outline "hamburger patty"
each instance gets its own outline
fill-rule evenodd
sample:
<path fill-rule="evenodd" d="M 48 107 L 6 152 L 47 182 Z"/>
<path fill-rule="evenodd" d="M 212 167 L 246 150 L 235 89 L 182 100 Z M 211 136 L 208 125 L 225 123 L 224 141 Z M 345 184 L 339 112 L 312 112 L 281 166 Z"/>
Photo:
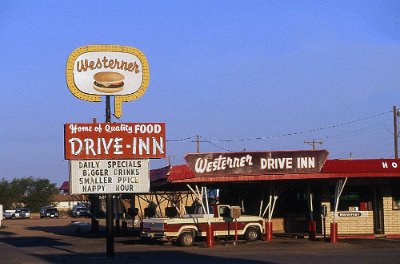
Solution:
<path fill-rule="evenodd" d="M 123 85 L 125 84 L 122 81 L 117 83 L 107 85 L 105 84 L 100 83 L 96 81 L 95 80 L 94 84 L 99 87 L 108 88 L 117 88 L 122 86 Z"/>

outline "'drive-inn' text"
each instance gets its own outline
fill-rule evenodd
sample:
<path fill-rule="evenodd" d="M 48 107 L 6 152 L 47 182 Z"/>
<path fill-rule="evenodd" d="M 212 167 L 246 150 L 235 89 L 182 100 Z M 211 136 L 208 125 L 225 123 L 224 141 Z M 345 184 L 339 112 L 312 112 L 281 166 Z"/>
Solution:
<path fill-rule="evenodd" d="M 156 138 L 139 138 L 133 137 L 131 142 L 124 145 L 123 138 L 99 138 L 95 139 L 89 138 L 82 139 L 78 138 L 72 138 L 68 141 L 70 145 L 71 153 L 73 155 L 79 155 L 83 154 L 87 156 L 95 156 L 104 154 L 107 155 L 109 154 L 114 155 L 122 155 L 127 152 L 134 155 L 158 155 L 164 153 L 163 144 L 164 139 L 162 137 L 157 140 Z"/>

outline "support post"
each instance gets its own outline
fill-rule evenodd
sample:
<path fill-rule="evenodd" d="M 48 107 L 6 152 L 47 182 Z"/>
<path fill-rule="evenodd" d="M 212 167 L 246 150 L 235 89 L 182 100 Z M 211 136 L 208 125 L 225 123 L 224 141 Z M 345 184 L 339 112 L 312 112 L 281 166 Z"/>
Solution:
<path fill-rule="evenodd" d="M 338 242 L 338 223 L 334 223 L 336 222 L 332 223 L 331 222 L 330 237 L 330 241 L 331 243 L 335 243 Z"/>
<path fill-rule="evenodd" d="M 339 201 L 340 201 L 340 197 L 342 193 L 347 182 L 348 178 L 347 177 L 343 180 L 339 180 L 336 185 L 335 192 L 335 199 L 334 210 L 333 221 L 331 224 L 331 233 L 330 242 L 335 243 L 338 241 L 338 224 L 335 222 L 338 209 Z"/>
<path fill-rule="evenodd" d="M 398 111 L 396 106 L 393 106 L 393 112 L 394 130 L 394 155 L 395 159 L 398 159 L 398 130 L 397 123 Z"/>
<path fill-rule="evenodd" d="M 309 221 L 309 240 L 314 241 L 316 241 L 316 221 Z"/>
<path fill-rule="evenodd" d="M 313 200 L 313 193 L 311 187 L 309 183 L 307 192 L 308 196 L 309 213 L 310 213 L 308 228 L 309 234 L 309 240 L 314 241 L 316 240 L 316 221 L 314 221 L 314 217 Z"/>
<path fill-rule="evenodd" d="M 111 194 L 106 194 L 106 233 L 107 231 L 106 238 L 106 256 L 111 258 L 114 257 L 114 243 L 113 222 L 113 195 Z M 106 96 L 106 123 L 110 123 L 111 121 L 110 97 L 111 96 Z"/>
<path fill-rule="evenodd" d="M 107 253 L 107 257 L 114 257 L 114 242 L 113 223 L 113 195 L 111 194 L 106 194 L 106 224 L 107 236 L 106 240 Z"/>
<path fill-rule="evenodd" d="M 265 234 L 265 238 L 267 242 L 269 242 L 273 240 L 273 226 L 272 221 L 269 220 L 265 222 L 266 227 L 265 230 L 266 230 Z"/>
<path fill-rule="evenodd" d="M 239 242 L 238 241 L 238 229 L 237 218 L 235 218 L 235 243 Z"/>
<path fill-rule="evenodd" d="M 118 233 L 120 233 L 121 230 L 120 225 L 120 216 L 119 212 L 120 206 L 119 202 L 120 202 L 118 197 L 116 195 L 113 200 L 114 204 L 114 210 L 115 226 L 115 231 Z"/>
<path fill-rule="evenodd" d="M 211 223 L 210 222 L 207 226 L 207 235 L 206 233 L 207 239 L 207 247 L 209 247 L 210 248 L 214 246 L 214 241 L 213 228 Z"/>

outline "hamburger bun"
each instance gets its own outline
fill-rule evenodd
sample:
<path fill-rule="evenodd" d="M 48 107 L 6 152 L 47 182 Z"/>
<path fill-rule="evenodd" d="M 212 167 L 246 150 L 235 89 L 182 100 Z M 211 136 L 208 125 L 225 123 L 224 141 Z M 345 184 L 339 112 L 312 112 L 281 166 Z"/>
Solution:
<path fill-rule="evenodd" d="M 121 74 L 117 72 L 97 72 L 93 77 L 94 80 L 93 87 L 96 91 L 106 93 L 115 93 L 120 91 L 123 90 L 124 86 L 124 75 Z"/>

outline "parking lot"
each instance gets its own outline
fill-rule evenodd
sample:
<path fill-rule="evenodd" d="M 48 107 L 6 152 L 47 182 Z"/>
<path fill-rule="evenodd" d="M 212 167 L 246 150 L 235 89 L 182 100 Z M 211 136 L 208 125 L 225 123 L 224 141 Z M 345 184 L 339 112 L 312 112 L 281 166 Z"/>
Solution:
<path fill-rule="evenodd" d="M 140 263 L 255 263 L 382 263 L 400 263 L 400 241 L 384 239 L 360 240 L 342 240 L 338 243 L 312 242 L 305 239 L 276 238 L 271 242 L 262 241 L 251 243 L 241 243 L 237 245 L 222 242 L 217 244 L 212 248 L 207 248 L 205 242 L 199 241 L 193 247 L 187 248 L 180 247 L 167 243 L 145 243 L 134 237 L 132 233 L 116 235 L 114 244 L 115 250 L 115 258 L 106 258 L 105 220 L 100 220 L 100 232 L 94 234 L 90 230 L 90 219 L 62 217 L 58 219 L 44 219 L 34 218 L 22 220 L 6 220 L 2 222 L 3 228 L 0 229 L 0 249 L 1 263 Z M 71 222 L 77 220 L 79 224 Z"/>

